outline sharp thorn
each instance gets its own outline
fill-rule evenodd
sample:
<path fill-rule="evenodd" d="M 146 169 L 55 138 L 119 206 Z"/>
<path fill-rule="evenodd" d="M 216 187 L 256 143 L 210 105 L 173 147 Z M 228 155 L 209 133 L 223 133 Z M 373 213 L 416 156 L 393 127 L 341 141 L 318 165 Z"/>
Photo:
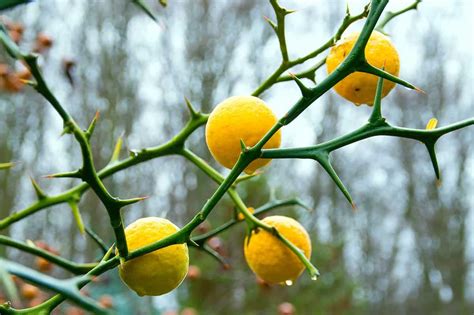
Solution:
<path fill-rule="evenodd" d="M 275 31 L 277 30 L 277 26 L 271 19 L 266 16 L 263 16 L 263 17 L 265 20 L 274 30 Z"/>
<path fill-rule="evenodd" d="M 304 98 L 310 95 L 311 94 L 311 90 L 307 87 L 304 84 L 294 73 L 289 72 L 289 76 L 295 81 L 299 88 Z"/>
<path fill-rule="evenodd" d="M 190 238 L 188 241 L 188 243 L 192 244 L 191 245 L 196 247 L 200 247 L 200 245 Z"/>
<path fill-rule="evenodd" d="M 56 178 L 81 178 L 81 171 L 79 170 L 75 170 L 77 171 L 58 173 L 45 175 L 41 177 L 43 178 L 51 179 Z"/>
<path fill-rule="evenodd" d="M 248 149 L 243 140 L 244 139 L 240 139 L 241 152 L 247 152 Z"/>
<path fill-rule="evenodd" d="M 435 144 L 433 143 L 425 143 L 425 145 L 428 151 L 432 164 L 435 174 L 436 177 L 439 181 L 440 177 L 440 172 L 438 163 L 435 150 Z"/>
<path fill-rule="evenodd" d="M 186 105 L 190 113 L 192 118 L 197 117 L 199 113 L 197 112 L 192 104 L 187 97 L 184 97 Z"/>
<path fill-rule="evenodd" d="M 123 139 L 125 132 L 123 131 L 117 139 L 116 144 L 115 144 L 111 158 L 108 164 L 110 165 L 113 164 L 119 160 L 121 148 L 122 148 L 123 140 Z"/>
<path fill-rule="evenodd" d="M 379 68 L 375 67 L 371 65 L 366 61 L 364 63 L 357 66 L 357 70 L 363 72 L 375 75 L 381 77 L 385 79 L 403 86 L 407 88 L 412 89 L 418 91 L 423 91 L 419 88 L 418 88 L 412 84 Z"/>
<path fill-rule="evenodd" d="M 140 202 L 149 198 L 149 196 L 144 196 L 140 197 L 127 199 L 121 199 L 118 201 L 122 207 L 133 204 L 139 202 Z"/>
<path fill-rule="evenodd" d="M 427 95 L 427 93 L 422 89 L 418 87 L 415 87 L 414 91 L 415 89 L 415 91 L 424 95 Z"/>
<path fill-rule="evenodd" d="M 97 110 L 86 132 L 86 135 L 89 140 L 95 130 L 96 124 L 100 116 L 100 114 L 98 110 Z"/>
<path fill-rule="evenodd" d="M 357 212 L 358 210 L 357 206 L 356 206 L 355 202 L 352 202 L 351 205 L 354 212 Z"/>
<path fill-rule="evenodd" d="M 70 200 L 69 203 L 71 209 L 78 228 L 81 235 L 85 236 L 85 229 L 82 217 L 78 206 L 78 202 L 74 200 Z"/>
<path fill-rule="evenodd" d="M 348 202 L 353 206 L 354 202 L 349 192 L 341 180 L 332 166 L 329 160 L 329 156 L 328 155 L 324 155 L 322 156 L 318 156 L 315 158 L 326 171 L 331 178 L 346 198 Z"/>
<path fill-rule="evenodd" d="M 133 0 L 133 4 L 134 3 L 144 12 L 150 17 L 153 21 L 158 22 L 157 18 L 155 16 L 148 7 L 142 0 Z"/>
<path fill-rule="evenodd" d="M 39 200 L 45 199 L 47 196 L 45 192 L 40 188 L 39 184 L 35 181 L 33 177 L 30 176 L 30 180 L 32 184 L 35 191 L 36 195 Z"/>

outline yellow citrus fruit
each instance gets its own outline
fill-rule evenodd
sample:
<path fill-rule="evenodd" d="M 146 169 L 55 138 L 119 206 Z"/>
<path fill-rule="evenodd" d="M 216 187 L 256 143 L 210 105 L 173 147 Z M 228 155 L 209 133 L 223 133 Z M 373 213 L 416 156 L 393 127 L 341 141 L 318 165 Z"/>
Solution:
<path fill-rule="evenodd" d="M 271 233 L 261 229 L 253 231 L 249 242 L 245 238 L 244 253 L 247 262 L 252 271 L 260 278 L 269 284 L 282 283 L 289 281 L 294 282 L 306 268 L 299 259 L 284 243 Z M 295 220 L 291 218 L 283 216 L 269 216 L 262 220 L 265 223 L 276 228 L 280 233 L 294 245 L 304 252 L 305 256 L 309 258 L 311 254 L 311 241 L 309 235 L 302 225 Z"/>
<path fill-rule="evenodd" d="M 254 146 L 271 128 L 277 122 L 277 118 L 265 102 L 258 98 L 251 96 L 233 96 L 218 104 L 212 112 L 207 123 L 206 130 L 206 141 L 209 149 L 214 158 L 223 166 L 230 169 L 234 166 L 238 159 L 241 152 L 240 140 L 243 140 L 246 146 Z M 247 166 L 245 172 L 250 174 L 259 168 L 269 163 L 270 159 L 257 159 Z M 263 147 L 265 148 L 279 148 L 281 141 L 281 134 L 278 130 Z"/>
<path fill-rule="evenodd" d="M 364 104 L 372 105 L 375 95 L 378 77 L 374 75 L 361 72 L 356 72 L 351 74 L 336 84 L 334 88 L 338 94 L 357 105 Z M 366 58 L 369 64 L 375 67 L 380 68 L 384 67 L 384 70 L 398 77 L 400 65 L 399 57 L 397 51 L 388 38 L 380 32 L 374 31 L 369 38 L 365 51 Z M 328 73 L 332 73 L 350 52 L 359 36 L 359 31 L 348 35 L 338 42 L 331 50 L 327 58 L 326 63 Z M 382 92 L 382 97 L 385 97 L 396 84 L 385 79 Z"/>
<path fill-rule="evenodd" d="M 139 296 L 150 295 L 155 296 L 167 293 L 179 286 L 184 279 L 188 271 L 189 261 L 188 249 L 186 244 L 179 244 L 162 248 L 147 254 L 122 263 L 119 267 L 119 273 L 121 278 L 127 286 L 136 292 Z M 155 217 L 147 217 L 139 219 L 128 226 L 125 230 L 126 237 L 129 250 L 133 251 L 160 240 L 178 231 L 178 227 L 166 219 Z"/>

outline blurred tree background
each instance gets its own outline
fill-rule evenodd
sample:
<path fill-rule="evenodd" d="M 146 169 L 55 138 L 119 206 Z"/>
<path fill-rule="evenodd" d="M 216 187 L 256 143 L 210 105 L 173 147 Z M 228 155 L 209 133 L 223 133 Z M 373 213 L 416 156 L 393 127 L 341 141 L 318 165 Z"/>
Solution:
<path fill-rule="evenodd" d="M 264 174 L 243 185 L 242 195 L 249 206 L 257 207 L 272 198 L 300 197 L 312 207 L 312 211 L 291 208 L 277 211 L 298 218 L 307 228 L 313 240 L 313 260 L 323 274 L 317 283 L 303 276 L 292 287 L 270 287 L 257 281 L 244 262 L 242 250 L 245 228 L 236 226 L 211 244 L 226 256 L 232 267 L 225 271 L 216 261 L 192 249 L 190 262 L 201 270 L 188 280 L 176 291 L 160 298 L 138 298 L 122 284 L 113 269 L 88 289 L 92 296 L 113 295 L 114 307 L 122 314 L 157 314 L 191 308 L 199 314 L 278 314 L 278 305 L 287 301 L 295 306 L 297 314 L 472 314 L 474 310 L 474 198 L 474 145 L 472 129 L 464 129 L 442 139 L 438 146 L 443 185 L 437 188 L 427 153 L 422 145 L 407 140 L 380 138 L 363 141 L 337 152 L 334 164 L 357 202 L 358 210 L 354 212 L 329 178 L 313 161 L 274 161 Z M 21 45 L 30 50 L 39 31 L 52 37 L 53 45 L 42 56 L 45 74 L 55 93 L 82 126 L 86 126 L 99 109 L 101 117 L 92 143 L 97 167 L 103 167 L 110 158 L 115 141 L 123 133 L 127 150 L 160 144 L 173 136 L 187 120 L 184 96 L 205 112 L 210 112 L 217 103 L 230 95 L 251 93 L 278 64 L 280 57 L 276 38 L 262 16 L 272 16 L 272 7 L 265 1 L 227 0 L 171 1 L 166 10 L 149 1 L 159 20 L 158 26 L 128 1 L 68 1 L 52 0 L 36 2 L 5 13 L 5 19 L 22 23 L 25 27 Z M 383 101 L 385 116 L 398 125 L 422 128 L 431 117 L 438 118 L 441 126 L 473 115 L 474 71 L 472 61 L 473 42 L 463 38 L 474 27 L 470 14 L 474 4 L 469 0 L 449 2 L 425 1 L 419 8 L 392 21 L 387 29 L 400 52 L 402 77 L 427 91 L 426 96 L 398 87 Z M 43 175 L 77 168 L 81 160 L 78 146 L 69 135 L 60 137 L 61 122 L 48 104 L 29 87 L 20 93 L 2 93 L 0 100 L 0 161 L 20 161 L 15 168 L 0 173 L 0 218 L 31 203 L 35 195 L 28 176 L 34 177 L 49 194 L 58 193 L 78 183 L 74 180 L 42 179 Z M 124 197 L 148 194 L 149 200 L 125 209 L 127 224 L 142 216 L 165 216 L 180 226 L 188 221 L 216 188 L 216 184 L 180 157 L 164 157 L 119 173 L 104 181 L 111 192 Z M 357 127 L 369 117 L 369 107 L 355 107 L 330 91 L 315 103 L 307 113 L 283 130 L 283 146 L 308 145 L 327 140 Z M 87 262 L 99 255 L 95 244 L 79 234 L 68 205 L 59 205 L 37 213 L 1 232 L 22 240 L 42 240 L 70 259 Z M 319 46 L 335 31 L 345 13 L 345 1 L 314 1 L 310 3 L 282 1 L 282 5 L 299 10 L 288 18 L 287 34 L 291 55 L 303 54 Z M 81 200 L 80 207 L 85 223 L 111 244 L 112 236 L 105 210 L 93 193 L 89 192 Z M 295 83 L 282 83 L 261 95 L 281 116 L 299 96 Z M 235 215 L 230 201 L 224 198 L 207 223 L 215 227 Z M 188 144 L 193 150 L 217 167 L 207 150 L 201 129 L 192 136 Z M 35 257 L 0 247 L 1 254 L 31 266 L 35 265 Z M 350 1 L 351 12 L 360 12 L 365 1 Z M 64 73 L 65 61 L 74 62 L 69 81 Z M 0 62 L 19 69 L 6 55 L 0 55 Z M 411 1 L 391 2 L 388 9 L 396 9 Z M 59 277 L 69 276 L 57 267 L 52 273 Z M 321 69 L 316 80 L 326 74 Z M 351 29 L 361 28 L 361 21 Z"/>

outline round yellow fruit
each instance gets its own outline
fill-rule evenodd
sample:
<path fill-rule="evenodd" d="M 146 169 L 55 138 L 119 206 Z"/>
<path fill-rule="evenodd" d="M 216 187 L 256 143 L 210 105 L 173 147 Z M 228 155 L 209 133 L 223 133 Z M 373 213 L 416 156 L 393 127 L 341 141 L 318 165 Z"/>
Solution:
<path fill-rule="evenodd" d="M 335 89 L 338 94 L 357 105 L 364 104 L 372 105 L 374 100 L 378 78 L 377 76 L 361 72 L 356 72 L 349 75 L 335 85 Z M 381 68 L 393 75 L 398 76 L 400 67 L 400 63 L 398 53 L 388 37 L 379 32 L 374 31 L 369 38 L 365 51 L 366 58 L 369 64 L 377 68 Z M 342 39 L 331 49 L 326 61 L 327 70 L 330 75 L 350 52 L 359 36 L 359 32 L 355 32 L 350 34 Z M 396 84 L 385 79 L 382 92 L 382 97 L 385 97 Z"/>
<path fill-rule="evenodd" d="M 253 231 L 249 242 L 245 238 L 244 253 L 247 262 L 252 271 L 260 278 L 266 282 L 271 284 L 282 283 L 290 281 L 295 281 L 300 275 L 304 271 L 305 267 L 299 259 L 284 243 L 271 233 L 261 229 L 257 231 Z M 294 245 L 304 252 L 308 259 L 311 255 L 311 241 L 309 235 L 302 225 L 295 220 L 291 218 L 283 216 L 269 216 L 262 220 L 265 223 L 276 228 L 280 233 Z"/>
<path fill-rule="evenodd" d="M 122 263 L 119 267 L 119 274 L 124 283 L 131 289 L 141 296 L 147 295 L 154 296 L 161 295 L 169 292 L 179 286 L 184 279 L 188 271 L 189 261 L 188 249 L 186 244 L 179 244 L 162 248 L 147 254 Z M 133 251 L 160 240 L 178 231 L 180 229 L 167 219 L 155 217 L 147 217 L 139 219 L 128 226 L 125 230 L 126 239 L 129 251 Z"/>
<path fill-rule="evenodd" d="M 214 158 L 223 166 L 230 169 L 234 166 L 238 159 L 241 152 L 240 140 L 243 140 L 246 146 L 253 146 L 276 124 L 277 118 L 265 102 L 256 97 L 250 96 L 234 96 L 225 100 L 216 106 L 210 115 L 206 127 L 206 141 L 209 149 Z M 248 165 L 244 172 L 250 174 L 269 163 L 270 159 L 257 159 Z M 281 134 L 278 130 L 263 147 L 265 148 L 279 148 L 281 141 Z"/>

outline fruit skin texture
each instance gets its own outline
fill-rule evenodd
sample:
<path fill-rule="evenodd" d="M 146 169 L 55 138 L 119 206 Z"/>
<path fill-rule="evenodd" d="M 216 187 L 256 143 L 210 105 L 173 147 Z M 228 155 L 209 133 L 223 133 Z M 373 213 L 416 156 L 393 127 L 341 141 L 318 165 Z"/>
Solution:
<path fill-rule="evenodd" d="M 336 84 L 334 88 L 338 94 L 357 105 L 363 104 L 372 105 L 374 100 L 378 78 L 377 76 L 361 72 L 354 72 Z M 398 53 L 388 37 L 379 32 L 374 31 L 369 38 L 365 51 L 366 58 L 369 64 L 377 68 L 381 68 L 393 75 L 398 76 L 400 67 L 400 63 Z M 348 35 L 338 42 L 331 50 L 327 58 L 326 63 L 328 74 L 332 73 L 350 52 L 359 36 L 359 31 Z M 396 84 L 385 79 L 381 97 L 385 97 L 393 88 Z"/>
<path fill-rule="evenodd" d="M 254 146 L 271 128 L 277 122 L 277 118 L 265 102 L 256 97 L 250 96 L 233 96 L 225 100 L 216 106 L 210 115 L 206 127 L 206 141 L 209 149 L 214 158 L 223 166 L 230 169 L 234 166 L 238 159 L 241 152 L 240 140 L 242 139 L 246 146 Z M 257 159 L 247 166 L 244 171 L 249 174 L 269 163 L 270 159 Z M 279 148 L 281 141 L 281 134 L 278 130 L 263 147 L 265 148 Z"/>
<path fill-rule="evenodd" d="M 296 255 L 282 242 L 275 236 L 265 230 L 259 229 L 258 232 L 253 231 L 249 243 L 245 238 L 244 249 L 244 255 L 249 266 L 256 275 L 266 282 L 270 284 L 282 283 L 289 280 L 293 282 L 298 278 L 305 268 Z M 283 216 L 269 216 L 262 220 L 265 223 L 276 228 L 281 234 L 297 247 L 302 250 L 308 259 L 311 255 L 311 241 L 309 236 L 304 227 L 295 220 L 291 218 Z"/>
<path fill-rule="evenodd" d="M 186 244 L 179 244 L 162 248 L 150 253 L 122 263 L 119 267 L 119 273 L 121 278 L 127 286 L 136 292 L 140 296 L 148 295 L 155 296 L 167 293 L 179 286 L 184 279 L 187 273 L 189 264 L 189 258 L 188 249 Z M 139 219 L 131 224 L 125 229 L 125 233 L 129 250 L 133 251 L 166 237 L 178 231 L 178 227 L 166 219 L 155 217 L 147 217 Z"/>

